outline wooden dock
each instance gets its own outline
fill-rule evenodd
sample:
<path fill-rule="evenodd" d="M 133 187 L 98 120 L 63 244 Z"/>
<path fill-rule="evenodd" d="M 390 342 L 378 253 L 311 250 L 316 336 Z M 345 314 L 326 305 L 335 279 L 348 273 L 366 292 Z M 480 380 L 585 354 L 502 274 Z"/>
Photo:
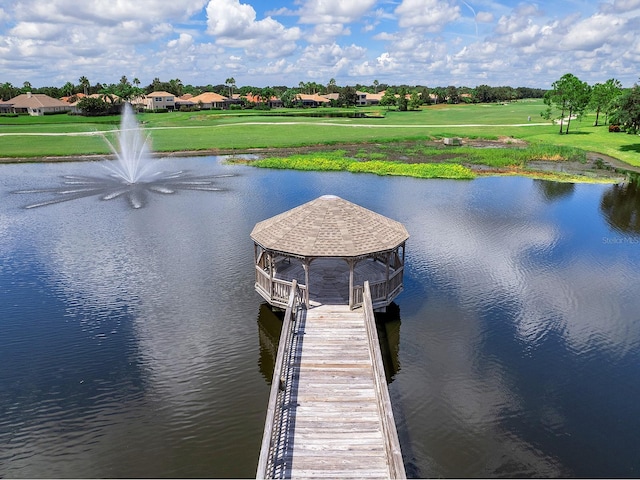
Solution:
<path fill-rule="evenodd" d="M 304 294 L 297 288 L 294 280 L 281 334 L 258 469 L 256 478 L 406 478 L 383 367 L 373 313 L 369 284 L 365 282 L 363 307 L 353 310 L 347 305 L 324 304 L 306 307 L 303 301 Z"/>

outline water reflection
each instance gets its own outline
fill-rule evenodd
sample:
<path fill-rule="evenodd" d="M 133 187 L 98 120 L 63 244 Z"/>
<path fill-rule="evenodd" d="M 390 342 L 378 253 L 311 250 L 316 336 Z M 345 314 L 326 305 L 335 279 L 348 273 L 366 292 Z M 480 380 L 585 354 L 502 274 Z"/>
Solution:
<path fill-rule="evenodd" d="M 608 224 L 619 231 L 627 233 L 640 234 L 640 189 L 638 181 L 614 185 L 602 196 L 600 208 Z"/>
<path fill-rule="evenodd" d="M 277 354 L 283 318 L 282 312 L 277 313 L 266 303 L 261 303 L 258 316 L 258 328 L 260 347 L 259 366 L 259 370 L 267 383 L 271 385 Z"/>
<path fill-rule="evenodd" d="M 547 202 L 538 185 L 527 179 L 505 178 L 459 182 L 322 173 L 252 170 L 222 165 L 213 170 L 210 158 L 179 159 L 190 171 L 243 173 L 228 182 L 234 187 L 215 195 L 180 195 L 149 203 L 143 212 L 132 212 L 123 202 L 74 201 L 48 208 L 22 209 L 19 195 L 4 195 L 0 220 L 0 386 L 0 456 L 0 477 L 249 477 L 255 474 L 281 320 L 260 306 L 262 300 L 254 291 L 253 245 L 248 235 L 256 222 L 329 192 L 401 221 L 410 229 L 404 293 L 398 299 L 403 321 L 385 323 L 392 365 L 390 392 L 408 471 L 420 477 L 637 477 L 640 470 L 638 453 L 640 349 L 640 249 L 616 240 L 639 237 L 616 233 L 600 207 L 602 198 L 616 189 L 601 185 L 574 185 L 574 192 Z M 28 189 L 60 177 L 70 165 L 3 165 L 0 182 L 7 191 Z M 77 172 L 92 175 L 93 164 L 75 164 Z"/>
<path fill-rule="evenodd" d="M 575 183 L 565 182 L 561 182 L 545 180 L 533 180 L 534 184 L 544 199 L 550 202 L 556 200 L 566 197 L 570 197 L 574 193 L 575 187 Z"/>

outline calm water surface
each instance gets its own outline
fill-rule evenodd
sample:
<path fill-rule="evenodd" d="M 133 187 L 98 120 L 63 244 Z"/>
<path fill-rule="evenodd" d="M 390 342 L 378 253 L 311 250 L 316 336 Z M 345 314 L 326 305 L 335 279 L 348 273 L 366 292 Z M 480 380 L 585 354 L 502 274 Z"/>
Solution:
<path fill-rule="evenodd" d="M 334 194 L 405 223 L 409 232 L 404 293 L 397 300 L 399 316 L 385 325 L 394 372 L 390 389 L 408 474 L 423 477 L 640 477 L 640 197 L 636 189 L 594 185 L 567 185 L 516 178 L 489 178 L 466 182 L 379 177 L 366 175 L 269 171 L 221 164 L 216 157 L 162 160 L 167 170 L 187 169 L 198 175 L 238 174 L 218 181 L 222 192 L 181 191 L 173 195 L 150 194 L 145 207 L 133 211 L 122 197 L 105 202 L 94 196 L 28 210 L 22 207 L 46 199 L 48 194 L 16 195 L 11 191 L 61 186 L 61 175 L 93 175 L 101 171 L 95 163 L 0 166 L 0 477 L 254 477 L 257 463 L 279 325 L 253 289 L 253 245 L 248 234 L 257 222 L 324 194 Z"/>

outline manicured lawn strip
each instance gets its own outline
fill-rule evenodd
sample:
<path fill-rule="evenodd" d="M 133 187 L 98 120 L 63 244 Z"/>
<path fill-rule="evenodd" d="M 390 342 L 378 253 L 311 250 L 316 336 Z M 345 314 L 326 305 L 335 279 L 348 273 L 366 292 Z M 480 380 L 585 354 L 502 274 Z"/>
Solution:
<path fill-rule="evenodd" d="M 384 145 L 392 142 L 452 137 L 495 139 L 502 136 L 510 136 L 524 140 L 534 145 L 558 145 L 598 152 L 614 157 L 633 165 L 640 166 L 640 137 L 622 133 L 610 134 L 606 126 L 592 127 L 595 115 L 591 114 L 578 121 L 571 121 L 570 135 L 558 135 L 559 127 L 543 121 L 539 114 L 544 106 L 541 100 L 525 100 L 509 104 L 471 105 L 432 105 L 415 112 L 388 111 L 382 107 L 357 108 L 357 112 L 380 113 L 385 118 L 330 118 L 297 116 L 306 111 L 281 109 L 268 112 L 249 111 L 219 111 L 152 113 L 139 114 L 138 118 L 151 137 L 154 150 L 161 152 L 188 150 L 230 149 L 241 151 L 264 147 L 286 147 L 316 145 L 334 145 L 344 143 L 374 143 Z M 58 137 L 25 135 L 21 136 L 0 136 L 1 157 L 27 157 L 108 153 L 109 149 L 99 137 Z M 55 133 L 111 130 L 118 127 L 119 117 L 86 117 L 62 115 L 39 117 L 0 117 L 0 133 Z M 510 159 L 500 158 L 501 153 L 495 152 L 495 164 L 508 164 Z M 312 109 L 314 114 L 330 113 L 336 109 Z M 506 124 L 525 125 L 521 126 L 501 126 Z M 480 162 L 485 164 L 489 161 L 485 158 Z M 463 126 L 470 124 L 483 126 Z"/>
<path fill-rule="evenodd" d="M 6 136 L 0 138 L 0 157 L 12 157 L 29 158 L 52 157 L 75 156 L 112 153 L 102 136 L 78 136 L 70 137 L 66 136 L 32 137 Z"/>
<path fill-rule="evenodd" d="M 222 149 L 232 149 L 240 151 L 247 151 L 254 148 L 274 147 L 275 148 L 299 146 L 389 142 L 407 140 L 426 140 L 432 137 L 422 134 L 419 129 L 404 128 L 382 129 L 360 128 L 346 128 L 341 126 L 323 125 L 315 125 L 307 123 L 292 125 L 283 125 L 264 123 L 256 126 L 238 125 L 229 125 L 188 129 L 150 130 L 154 150 L 159 151 Z"/>

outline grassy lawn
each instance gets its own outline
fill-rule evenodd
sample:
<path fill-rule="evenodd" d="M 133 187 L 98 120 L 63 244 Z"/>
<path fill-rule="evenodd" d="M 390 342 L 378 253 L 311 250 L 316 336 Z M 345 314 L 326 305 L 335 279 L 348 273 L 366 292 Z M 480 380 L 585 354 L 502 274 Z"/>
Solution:
<path fill-rule="evenodd" d="M 572 121 L 569 135 L 558 135 L 558 127 L 539 117 L 544 106 L 541 100 L 525 100 L 510 104 L 468 105 L 433 105 L 414 112 L 387 111 L 383 106 L 351 109 L 356 112 L 382 116 L 374 118 L 304 117 L 300 113 L 329 114 L 337 110 L 321 108 L 312 110 L 230 111 L 177 112 L 158 114 L 148 113 L 138 114 L 138 120 L 149 133 L 154 151 L 164 152 L 187 150 L 232 150 L 240 152 L 263 147 L 285 147 L 375 142 L 382 144 L 395 141 L 429 139 L 453 136 L 492 139 L 508 135 L 534 144 L 567 146 L 606 154 L 636 166 L 640 166 L 640 137 L 619 133 L 609 133 L 606 126 L 593 127 L 594 115 L 588 115 L 580 121 Z M 40 117 L 0 117 L 0 157 L 32 157 L 95 154 L 105 154 L 110 151 L 102 136 L 61 135 L 67 133 L 106 133 L 118 127 L 119 117 L 91 118 L 63 115 Z"/>

